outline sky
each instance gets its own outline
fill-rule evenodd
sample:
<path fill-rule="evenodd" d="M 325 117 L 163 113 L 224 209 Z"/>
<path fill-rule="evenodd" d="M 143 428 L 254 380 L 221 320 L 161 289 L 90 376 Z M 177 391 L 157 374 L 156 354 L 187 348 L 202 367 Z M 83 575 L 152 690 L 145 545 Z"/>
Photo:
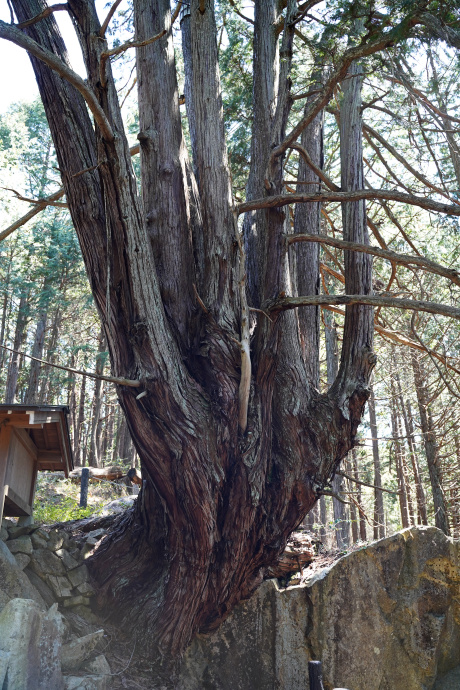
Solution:
<path fill-rule="evenodd" d="M 3 39 L 0 39 L 0 64 L 2 68 L 0 74 L 0 113 L 5 112 L 12 103 L 23 101 L 30 102 L 38 98 L 38 90 L 32 68 L 26 51 Z M 68 49 L 71 63 L 74 70 L 84 77 L 85 73 L 81 51 L 70 18 L 66 12 L 62 11 L 54 14 Z M 0 19 L 8 23 L 11 21 L 8 7 L 6 2 L 0 2 Z"/>

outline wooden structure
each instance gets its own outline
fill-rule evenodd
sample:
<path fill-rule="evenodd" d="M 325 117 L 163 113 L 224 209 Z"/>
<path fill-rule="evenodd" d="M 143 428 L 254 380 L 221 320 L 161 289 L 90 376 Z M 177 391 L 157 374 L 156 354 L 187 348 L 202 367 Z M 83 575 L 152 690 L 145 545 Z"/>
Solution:
<path fill-rule="evenodd" d="M 73 467 L 73 463 L 67 419 L 68 408 L 64 406 L 1 404 L 0 409 L 0 515 L 17 517 L 31 515 L 37 474 L 38 471 L 64 471 L 66 478 Z"/>

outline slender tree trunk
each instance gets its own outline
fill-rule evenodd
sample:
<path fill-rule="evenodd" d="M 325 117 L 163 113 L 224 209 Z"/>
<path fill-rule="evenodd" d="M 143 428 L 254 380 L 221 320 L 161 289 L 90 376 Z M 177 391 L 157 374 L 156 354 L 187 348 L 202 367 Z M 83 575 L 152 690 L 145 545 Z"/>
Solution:
<path fill-rule="evenodd" d="M 395 467 L 397 475 L 401 519 L 402 527 L 406 528 L 410 526 L 410 521 L 407 494 L 407 485 L 403 469 L 402 450 L 401 446 L 400 431 L 398 423 L 397 411 L 395 393 L 395 389 L 393 379 L 390 379 L 390 388 L 391 398 L 390 402 L 391 420 L 391 428 L 393 440 L 392 442 L 394 451 Z"/>
<path fill-rule="evenodd" d="M 359 516 L 359 533 L 361 541 L 367 541 L 366 522 L 363 506 L 362 504 L 361 485 L 356 483 L 357 490 L 356 491 L 356 499 L 358 506 L 357 505 Z M 360 477 L 359 476 L 358 455 L 355 448 L 352 450 L 353 472 L 355 480 L 359 481 Z"/>
<path fill-rule="evenodd" d="M 410 411 L 410 406 L 407 410 L 403 398 L 401 384 L 399 375 L 395 368 L 395 379 L 397 387 L 399 404 L 404 422 L 404 426 L 406 433 L 410 458 L 414 476 L 417 505 L 417 518 L 418 524 L 428 525 L 427 517 L 426 500 L 415 448 L 414 437 L 414 433 Z"/>
<path fill-rule="evenodd" d="M 24 290 L 21 294 L 18 309 L 13 347 L 16 352 L 11 353 L 6 385 L 5 398 L 5 403 L 14 403 L 16 394 L 19 370 L 19 356 L 17 353 L 21 348 L 25 336 L 29 307 L 28 302 L 29 292 Z"/>
<path fill-rule="evenodd" d="M 355 545 L 359 540 L 359 518 L 355 503 L 351 501 L 349 506 L 351 527 L 352 541 Z M 351 477 L 353 476 L 354 472 L 351 460 L 350 459 L 350 453 L 345 460 L 346 473 Z M 351 494 L 355 489 L 355 484 L 348 479 L 348 487 Z"/>
<path fill-rule="evenodd" d="M 78 410 L 78 414 L 74 439 L 74 453 L 75 465 L 79 466 L 83 464 L 82 461 L 83 433 L 85 410 L 86 380 L 86 376 L 82 376 L 82 380 Z"/>
<path fill-rule="evenodd" d="M 425 376 L 421 362 L 415 352 L 411 350 L 411 357 L 421 425 L 423 439 L 430 478 L 435 515 L 435 525 L 449 536 L 449 525 L 444 495 L 441 482 L 440 469 L 438 465 L 438 449 L 436 441 L 435 433 L 428 407 L 428 399 L 425 382 Z"/>
<path fill-rule="evenodd" d="M 49 292 L 49 279 L 45 278 L 42 289 L 42 294 L 40 295 L 39 312 L 39 317 L 37 322 L 36 329 L 32 351 L 32 356 L 41 360 L 43 353 L 48 312 Z M 33 404 L 37 402 L 41 364 L 39 362 L 32 360 L 30 366 L 29 379 L 24 401 L 27 404 Z"/>
<path fill-rule="evenodd" d="M 374 470 L 374 484 L 377 488 L 382 486 L 381 469 L 378 438 L 378 431 L 376 414 L 374 390 L 372 386 L 368 404 L 372 442 Z M 374 488 L 374 528 L 373 533 L 374 539 L 385 538 L 385 520 L 384 515 L 383 492 Z"/>
<path fill-rule="evenodd" d="M 101 379 L 96 379 L 94 386 L 94 390 L 92 406 L 91 431 L 90 436 L 89 465 L 93 467 L 99 467 L 100 463 L 98 439 L 99 421 L 102 402 L 102 385 L 103 383 Z M 98 338 L 99 344 L 99 351 L 96 359 L 95 374 L 102 375 L 105 362 L 105 344 L 102 330 Z"/>
<path fill-rule="evenodd" d="M 337 331 L 330 312 L 325 312 L 324 316 L 325 330 L 326 354 L 327 378 L 328 387 L 332 385 L 336 378 L 338 370 L 338 342 Z M 345 504 L 333 497 L 332 501 L 334 520 L 334 524 L 337 548 L 341 550 L 349 547 L 350 541 L 349 515 Z M 333 492 L 345 498 L 345 479 L 339 475 L 335 475 L 332 482 L 332 486 Z"/>

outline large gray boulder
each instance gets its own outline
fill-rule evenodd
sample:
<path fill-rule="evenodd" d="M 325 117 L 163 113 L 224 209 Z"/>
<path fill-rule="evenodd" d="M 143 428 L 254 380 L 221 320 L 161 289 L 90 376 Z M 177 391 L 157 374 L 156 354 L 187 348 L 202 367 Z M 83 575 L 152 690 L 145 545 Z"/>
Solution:
<path fill-rule="evenodd" d="M 0 540 L 0 611 L 4 608 L 9 601 L 15 598 L 31 599 L 44 611 L 47 607 L 42 597 L 36 588 L 32 584 L 26 575 L 22 571 L 17 562 L 15 557 L 7 547 L 5 543 Z"/>
<path fill-rule="evenodd" d="M 63 680 L 61 669 L 61 645 L 64 628 L 61 615 L 57 610 L 57 603 L 45 614 L 33 600 L 19 599 L 10 600 L 0 614 L 0 650 L 3 654 L 3 666 L 7 670 L 1 690 L 62 690 Z"/>
<path fill-rule="evenodd" d="M 301 585 L 281 591 L 276 581 L 267 581 L 251 600 L 241 604 L 215 633 L 196 638 L 186 654 L 178 687 L 184 690 L 305 690 L 308 686 L 308 660 L 322 660 L 325 690 L 341 687 L 355 690 L 450 690 L 459 675 L 455 668 L 460 665 L 460 543 L 452 541 L 436 528 L 411 528 L 349 554 Z"/>

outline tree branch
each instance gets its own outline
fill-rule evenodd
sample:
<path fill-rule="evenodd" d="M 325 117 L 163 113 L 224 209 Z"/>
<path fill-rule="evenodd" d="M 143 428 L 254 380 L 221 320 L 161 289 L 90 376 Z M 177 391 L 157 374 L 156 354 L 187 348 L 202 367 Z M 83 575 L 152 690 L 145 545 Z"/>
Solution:
<path fill-rule="evenodd" d="M 291 148 L 299 152 L 302 157 L 307 164 L 320 179 L 325 183 L 327 187 L 333 191 L 340 191 L 340 187 L 335 184 L 324 172 L 324 171 L 315 164 L 308 153 L 304 147 L 297 143 L 293 143 L 289 148 Z"/>
<path fill-rule="evenodd" d="M 378 132 L 368 125 L 364 124 L 363 127 L 364 136 L 369 135 L 374 138 L 384 147 L 414 176 L 425 185 L 441 195 L 451 200 L 448 194 L 447 194 L 441 189 L 432 183 L 422 174 L 410 165 L 406 157 L 403 156 L 381 136 Z"/>
<path fill-rule="evenodd" d="M 61 3 L 48 7 L 42 12 L 36 16 L 26 21 L 17 24 L 16 26 L 18 29 L 22 29 L 32 25 L 44 19 L 49 16 L 53 13 L 57 11 L 68 10 L 68 3 Z"/>
<path fill-rule="evenodd" d="M 63 208 L 67 208 L 69 206 L 64 202 L 60 202 L 51 197 L 56 196 L 54 195 L 41 199 L 34 199 L 25 197 L 15 190 L 11 188 L 1 187 L 4 190 L 12 192 L 18 200 L 37 205 L 51 206 Z"/>
<path fill-rule="evenodd" d="M 275 300 L 270 303 L 263 306 L 264 310 L 275 313 L 283 310 L 296 308 L 304 306 L 327 305 L 346 305 L 361 304 L 379 307 L 383 307 L 396 308 L 438 314 L 460 320 L 460 309 L 452 306 L 437 303 L 418 300 L 413 300 L 405 298 L 395 298 L 377 295 L 318 295 L 314 296 L 287 297 Z"/>
<path fill-rule="evenodd" d="M 22 48 L 41 61 L 76 88 L 84 98 L 99 128 L 104 139 L 112 141 L 114 137 L 111 126 L 93 91 L 87 85 L 83 79 L 58 57 L 38 44 L 38 43 L 25 34 L 20 31 L 16 26 L 12 26 L 0 20 L 0 37 L 10 41 Z"/>
<path fill-rule="evenodd" d="M 121 4 L 122 0 L 115 0 L 106 17 L 104 21 L 101 26 L 99 33 L 100 38 L 105 38 L 105 34 L 109 24 L 117 8 Z"/>
<path fill-rule="evenodd" d="M 130 387 L 140 387 L 142 383 L 138 380 L 134 380 L 117 377 L 114 377 L 96 374 L 91 372 L 84 371 L 71 368 L 61 365 L 54 364 L 8 347 L 0 344 L 1 348 L 40 363 L 49 366 L 76 374 L 106 381 L 120 385 Z"/>
<path fill-rule="evenodd" d="M 340 471 L 336 471 L 336 474 L 347 479 L 351 482 L 371 488 L 376 489 L 380 491 L 385 492 L 397 495 L 401 492 L 396 491 L 392 491 L 372 484 L 355 479 L 348 475 Z"/>
<path fill-rule="evenodd" d="M 26 214 L 20 218 L 0 233 L 0 242 L 7 238 L 8 236 L 21 227 L 46 208 L 50 201 L 55 201 L 63 196 L 65 194 L 63 187 L 54 194 L 42 200 L 37 200 L 33 209 L 32 209 Z"/>
<path fill-rule="evenodd" d="M 34 203 L 36 207 L 20 218 L 2 232 L 0 232 L 0 242 L 7 238 L 12 233 L 21 227 L 55 201 L 62 197 L 66 193 L 63 187 L 52 195 L 48 197 L 34 201 L 30 200 L 30 203 Z M 140 148 L 138 144 L 130 148 L 130 152 L 131 156 L 138 154 Z M 85 173 L 86 172 L 90 172 L 98 166 L 94 166 L 94 167 L 86 169 L 74 174 L 72 177 L 76 177 Z"/>
<path fill-rule="evenodd" d="M 340 61 L 338 66 L 309 108 L 305 115 L 286 137 L 272 152 L 272 159 L 279 156 L 283 155 L 286 151 L 298 138 L 305 127 L 313 121 L 316 116 L 328 103 L 333 93 L 335 86 L 346 77 L 349 68 L 352 62 L 360 58 L 368 56 L 385 49 L 394 43 L 395 40 L 401 38 L 401 29 L 407 34 L 409 27 L 407 23 L 404 19 L 401 23 L 384 36 L 373 42 L 350 48 L 346 50 Z"/>
<path fill-rule="evenodd" d="M 293 203 L 324 202 L 348 202 L 359 201 L 364 199 L 391 200 L 416 206 L 427 210 L 451 215 L 460 216 L 460 205 L 450 205 L 434 201 L 430 199 L 393 190 L 380 190 L 371 188 L 366 190 L 359 190 L 352 192 L 321 192 L 309 194 L 293 194 L 269 196 L 244 202 L 238 205 L 238 214 L 265 208 L 281 207 Z"/>
<path fill-rule="evenodd" d="M 448 369 L 460 375 L 460 370 L 453 366 L 448 360 L 456 358 L 444 356 L 434 350 L 428 348 L 398 332 L 387 329 L 375 322 L 374 327 L 375 332 L 382 337 L 399 344 L 405 346 L 427 353 L 439 361 Z M 329 305 L 323 305 L 322 308 L 345 317 L 345 311 L 336 307 Z"/>
<path fill-rule="evenodd" d="M 447 278 L 460 288 L 460 275 L 459 271 L 445 267 L 423 257 L 400 254 L 390 250 L 386 250 L 367 245 L 349 242 L 319 235 L 302 234 L 300 235 L 291 235 L 287 236 L 287 241 L 289 245 L 298 242 L 317 242 L 345 250 L 360 252 L 383 258 L 391 262 L 403 265 L 415 265 L 420 267 L 427 271 Z"/>

